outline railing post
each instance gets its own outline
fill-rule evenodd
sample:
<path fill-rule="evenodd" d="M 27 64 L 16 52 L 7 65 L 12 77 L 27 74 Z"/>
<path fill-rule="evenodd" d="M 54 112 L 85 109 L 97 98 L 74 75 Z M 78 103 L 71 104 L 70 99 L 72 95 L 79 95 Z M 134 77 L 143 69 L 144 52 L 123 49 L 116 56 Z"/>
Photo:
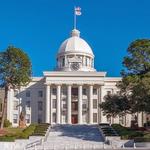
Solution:
<path fill-rule="evenodd" d="M 134 141 L 134 149 L 136 149 L 136 146 Z"/>
<path fill-rule="evenodd" d="M 124 149 L 125 147 L 123 142 L 122 148 Z"/>
<path fill-rule="evenodd" d="M 105 143 L 103 143 L 103 149 L 105 149 Z"/>
<path fill-rule="evenodd" d="M 34 150 L 37 150 L 36 145 L 35 143 Z"/>

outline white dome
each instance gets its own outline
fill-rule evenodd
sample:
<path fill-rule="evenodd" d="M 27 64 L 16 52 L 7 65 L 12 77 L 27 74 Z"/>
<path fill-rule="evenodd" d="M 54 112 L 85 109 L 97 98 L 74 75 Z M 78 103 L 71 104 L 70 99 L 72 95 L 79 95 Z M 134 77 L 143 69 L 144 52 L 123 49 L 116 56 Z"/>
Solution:
<path fill-rule="evenodd" d="M 80 32 L 78 30 L 74 29 L 71 34 L 72 37 L 69 38 L 62 43 L 59 49 L 59 50 L 58 54 L 71 52 L 76 53 L 83 53 L 88 54 L 94 56 L 94 55 L 91 48 L 90 47 L 86 41 L 79 37 L 80 36 Z"/>

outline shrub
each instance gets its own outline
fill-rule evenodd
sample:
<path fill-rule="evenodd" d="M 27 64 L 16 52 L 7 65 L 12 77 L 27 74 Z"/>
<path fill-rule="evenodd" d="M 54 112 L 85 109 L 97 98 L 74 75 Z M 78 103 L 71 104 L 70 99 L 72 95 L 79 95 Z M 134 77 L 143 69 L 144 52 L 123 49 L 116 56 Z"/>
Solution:
<path fill-rule="evenodd" d="M 0 141 L 7 142 L 14 142 L 15 141 L 15 137 L 9 136 L 2 136 L 1 138 L 0 136 Z"/>
<path fill-rule="evenodd" d="M 150 142 L 150 138 L 146 138 L 138 137 L 133 140 L 136 142 Z"/>
<path fill-rule="evenodd" d="M 139 131 L 133 130 L 134 129 L 124 127 L 118 124 L 113 124 L 112 126 L 118 133 L 121 137 L 123 139 L 134 139 L 136 137 L 143 137 L 144 135 L 144 133 Z"/>
<path fill-rule="evenodd" d="M 4 127 L 10 127 L 12 124 L 9 120 L 5 119 L 4 122 Z"/>
<path fill-rule="evenodd" d="M 20 134 L 16 134 L 15 137 L 19 139 L 25 139 L 29 138 L 30 135 L 32 135 L 36 127 L 36 125 L 35 124 L 31 124 L 31 125 L 24 129 L 22 133 Z"/>

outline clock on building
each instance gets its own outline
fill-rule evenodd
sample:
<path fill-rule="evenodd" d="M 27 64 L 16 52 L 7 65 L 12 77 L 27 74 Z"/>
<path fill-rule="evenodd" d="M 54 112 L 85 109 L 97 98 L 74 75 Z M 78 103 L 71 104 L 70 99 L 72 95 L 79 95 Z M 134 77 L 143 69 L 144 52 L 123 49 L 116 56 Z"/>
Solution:
<path fill-rule="evenodd" d="M 72 63 L 71 64 L 71 70 L 75 70 L 74 71 L 80 70 L 79 69 L 80 66 L 78 62 L 74 62 Z"/>

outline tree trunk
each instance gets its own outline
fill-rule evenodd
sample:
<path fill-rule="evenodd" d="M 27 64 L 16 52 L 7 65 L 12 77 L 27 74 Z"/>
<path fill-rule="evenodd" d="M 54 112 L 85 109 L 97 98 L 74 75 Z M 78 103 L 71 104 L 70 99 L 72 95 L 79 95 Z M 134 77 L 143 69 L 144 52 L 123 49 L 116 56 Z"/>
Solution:
<path fill-rule="evenodd" d="M 127 123 L 126 116 L 126 112 L 125 114 L 125 128 Z"/>
<path fill-rule="evenodd" d="M 4 125 L 4 121 L 6 116 L 7 104 L 7 100 L 8 90 L 8 86 L 5 86 L 5 94 L 3 108 L 2 113 L 2 117 L 1 124 L 0 128 L 3 129 Z"/>

